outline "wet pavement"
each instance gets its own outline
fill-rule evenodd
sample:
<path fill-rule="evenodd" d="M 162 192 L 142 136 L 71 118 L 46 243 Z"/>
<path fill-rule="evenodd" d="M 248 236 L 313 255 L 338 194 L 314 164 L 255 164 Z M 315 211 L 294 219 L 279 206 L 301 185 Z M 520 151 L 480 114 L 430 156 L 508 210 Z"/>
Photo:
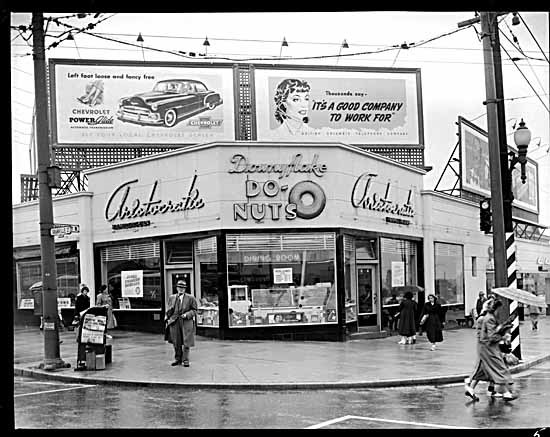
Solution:
<path fill-rule="evenodd" d="M 181 387 L 141 387 L 117 385 L 98 385 L 47 381 L 16 375 L 14 383 L 15 428 L 95 429 L 116 428 L 193 428 L 242 429 L 253 428 L 376 429 L 407 428 L 426 429 L 483 428 L 487 429 L 540 428 L 549 425 L 550 375 L 550 360 L 514 376 L 514 390 L 519 393 L 519 398 L 512 402 L 491 398 L 486 393 L 486 384 L 479 384 L 477 391 L 480 399 L 477 403 L 464 396 L 462 383 L 427 386 L 410 386 L 387 388 L 355 388 L 312 390 L 263 390 L 201 389 Z M 533 436 L 532 432 L 521 435 Z"/>
<path fill-rule="evenodd" d="M 346 342 L 288 341 L 251 341 L 215 340 L 197 337 L 196 346 L 191 349 L 191 367 L 170 366 L 173 359 L 173 347 L 158 334 L 113 330 L 113 361 L 103 370 L 75 372 L 77 346 L 74 332 L 64 331 L 60 333 L 62 359 L 71 364 L 71 368 L 44 371 L 38 368 L 43 358 L 43 334 L 38 328 L 20 329 L 14 330 L 14 374 L 74 383 L 99 384 L 128 384 L 132 385 L 238 389 L 293 389 L 383 387 L 460 382 L 470 373 L 475 359 L 475 330 L 468 328 L 444 330 L 444 341 L 432 352 L 425 336 L 419 336 L 416 345 L 397 345 L 399 338 L 395 336 L 378 339 L 359 339 Z M 532 331 L 528 320 L 520 323 L 520 335 L 523 361 L 513 371 L 520 371 L 550 359 L 550 317 L 541 317 L 538 331 Z"/>

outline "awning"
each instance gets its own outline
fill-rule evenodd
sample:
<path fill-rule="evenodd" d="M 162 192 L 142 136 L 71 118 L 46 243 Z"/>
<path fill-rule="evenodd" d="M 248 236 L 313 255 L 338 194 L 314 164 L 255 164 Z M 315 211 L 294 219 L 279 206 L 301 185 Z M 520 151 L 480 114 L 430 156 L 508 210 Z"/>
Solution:
<path fill-rule="evenodd" d="M 18 261 L 26 259 L 40 258 L 41 256 L 40 246 L 33 246 L 35 247 L 19 248 L 14 248 L 13 252 L 13 256 L 14 260 Z M 55 252 L 56 257 L 58 256 L 69 255 L 76 252 L 76 243 L 72 242 L 73 243 L 61 245 L 56 245 Z"/>
<path fill-rule="evenodd" d="M 545 296 L 539 296 L 535 295 L 530 292 L 524 290 L 511 287 L 501 287 L 499 288 L 493 288 L 492 292 L 508 299 L 514 300 L 518 302 L 527 305 L 531 305 L 546 308 Z"/>

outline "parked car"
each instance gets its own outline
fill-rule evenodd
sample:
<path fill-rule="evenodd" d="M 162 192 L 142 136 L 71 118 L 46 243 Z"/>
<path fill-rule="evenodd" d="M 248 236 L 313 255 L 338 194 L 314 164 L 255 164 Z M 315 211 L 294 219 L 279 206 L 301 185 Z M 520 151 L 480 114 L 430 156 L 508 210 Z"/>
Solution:
<path fill-rule="evenodd" d="M 117 111 L 117 118 L 122 121 L 145 125 L 151 125 L 173 127 L 179 122 L 207 110 L 211 110 L 223 103 L 221 95 L 214 91 L 208 90 L 205 84 L 197 80 L 185 79 L 160 80 L 150 92 L 141 93 L 128 97 L 124 97 L 119 100 L 119 107 Z"/>

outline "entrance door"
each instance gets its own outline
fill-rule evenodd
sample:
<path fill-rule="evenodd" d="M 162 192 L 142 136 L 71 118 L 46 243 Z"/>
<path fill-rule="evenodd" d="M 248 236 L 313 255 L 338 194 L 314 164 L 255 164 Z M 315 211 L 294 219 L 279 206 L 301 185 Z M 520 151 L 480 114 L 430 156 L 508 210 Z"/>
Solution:
<path fill-rule="evenodd" d="M 177 292 L 176 289 L 176 285 L 177 281 L 181 279 L 185 279 L 189 287 L 188 291 L 191 295 L 195 296 L 194 283 L 193 285 L 192 279 L 193 275 L 191 269 L 176 269 L 172 270 L 166 270 L 166 301 L 169 296 Z"/>
<path fill-rule="evenodd" d="M 358 265 L 357 270 L 358 291 L 359 311 L 358 310 L 359 315 L 368 315 L 377 314 L 377 290 L 375 284 L 375 267 L 367 265 Z"/>

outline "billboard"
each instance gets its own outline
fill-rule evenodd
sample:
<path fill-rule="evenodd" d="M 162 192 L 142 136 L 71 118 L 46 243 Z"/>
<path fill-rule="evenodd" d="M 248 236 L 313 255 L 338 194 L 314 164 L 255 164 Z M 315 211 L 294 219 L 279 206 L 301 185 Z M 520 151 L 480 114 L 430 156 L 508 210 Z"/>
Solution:
<path fill-rule="evenodd" d="M 489 155 L 488 137 L 486 132 L 459 116 L 459 128 L 461 163 L 462 187 L 464 189 L 487 197 L 491 197 L 491 189 Z M 520 165 L 516 164 L 512 172 L 512 189 L 514 196 L 513 205 L 533 212 L 538 213 L 538 167 L 536 162 L 528 158 L 526 166 L 526 174 L 527 178 L 524 185 L 521 181 L 521 174 Z M 513 148 L 508 146 L 509 151 L 518 152 Z"/>
<path fill-rule="evenodd" d="M 338 141 L 350 144 L 375 145 L 416 146 L 424 144 L 423 138 L 420 75 L 419 69 L 381 69 L 338 67 L 320 67 L 264 66 L 256 65 L 254 73 L 257 140 L 276 140 L 305 142 Z"/>
<path fill-rule="evenodd" d="M 51 59 L 49 65 L 52 132 L 52 144 L 57 145 L 85 146 L 96 145 L 145 145 L 191 144 L 221 140 L 235 140 L 233 67 L 222 63 L 214 65 L 152 62 L 69 60 Z"/>

